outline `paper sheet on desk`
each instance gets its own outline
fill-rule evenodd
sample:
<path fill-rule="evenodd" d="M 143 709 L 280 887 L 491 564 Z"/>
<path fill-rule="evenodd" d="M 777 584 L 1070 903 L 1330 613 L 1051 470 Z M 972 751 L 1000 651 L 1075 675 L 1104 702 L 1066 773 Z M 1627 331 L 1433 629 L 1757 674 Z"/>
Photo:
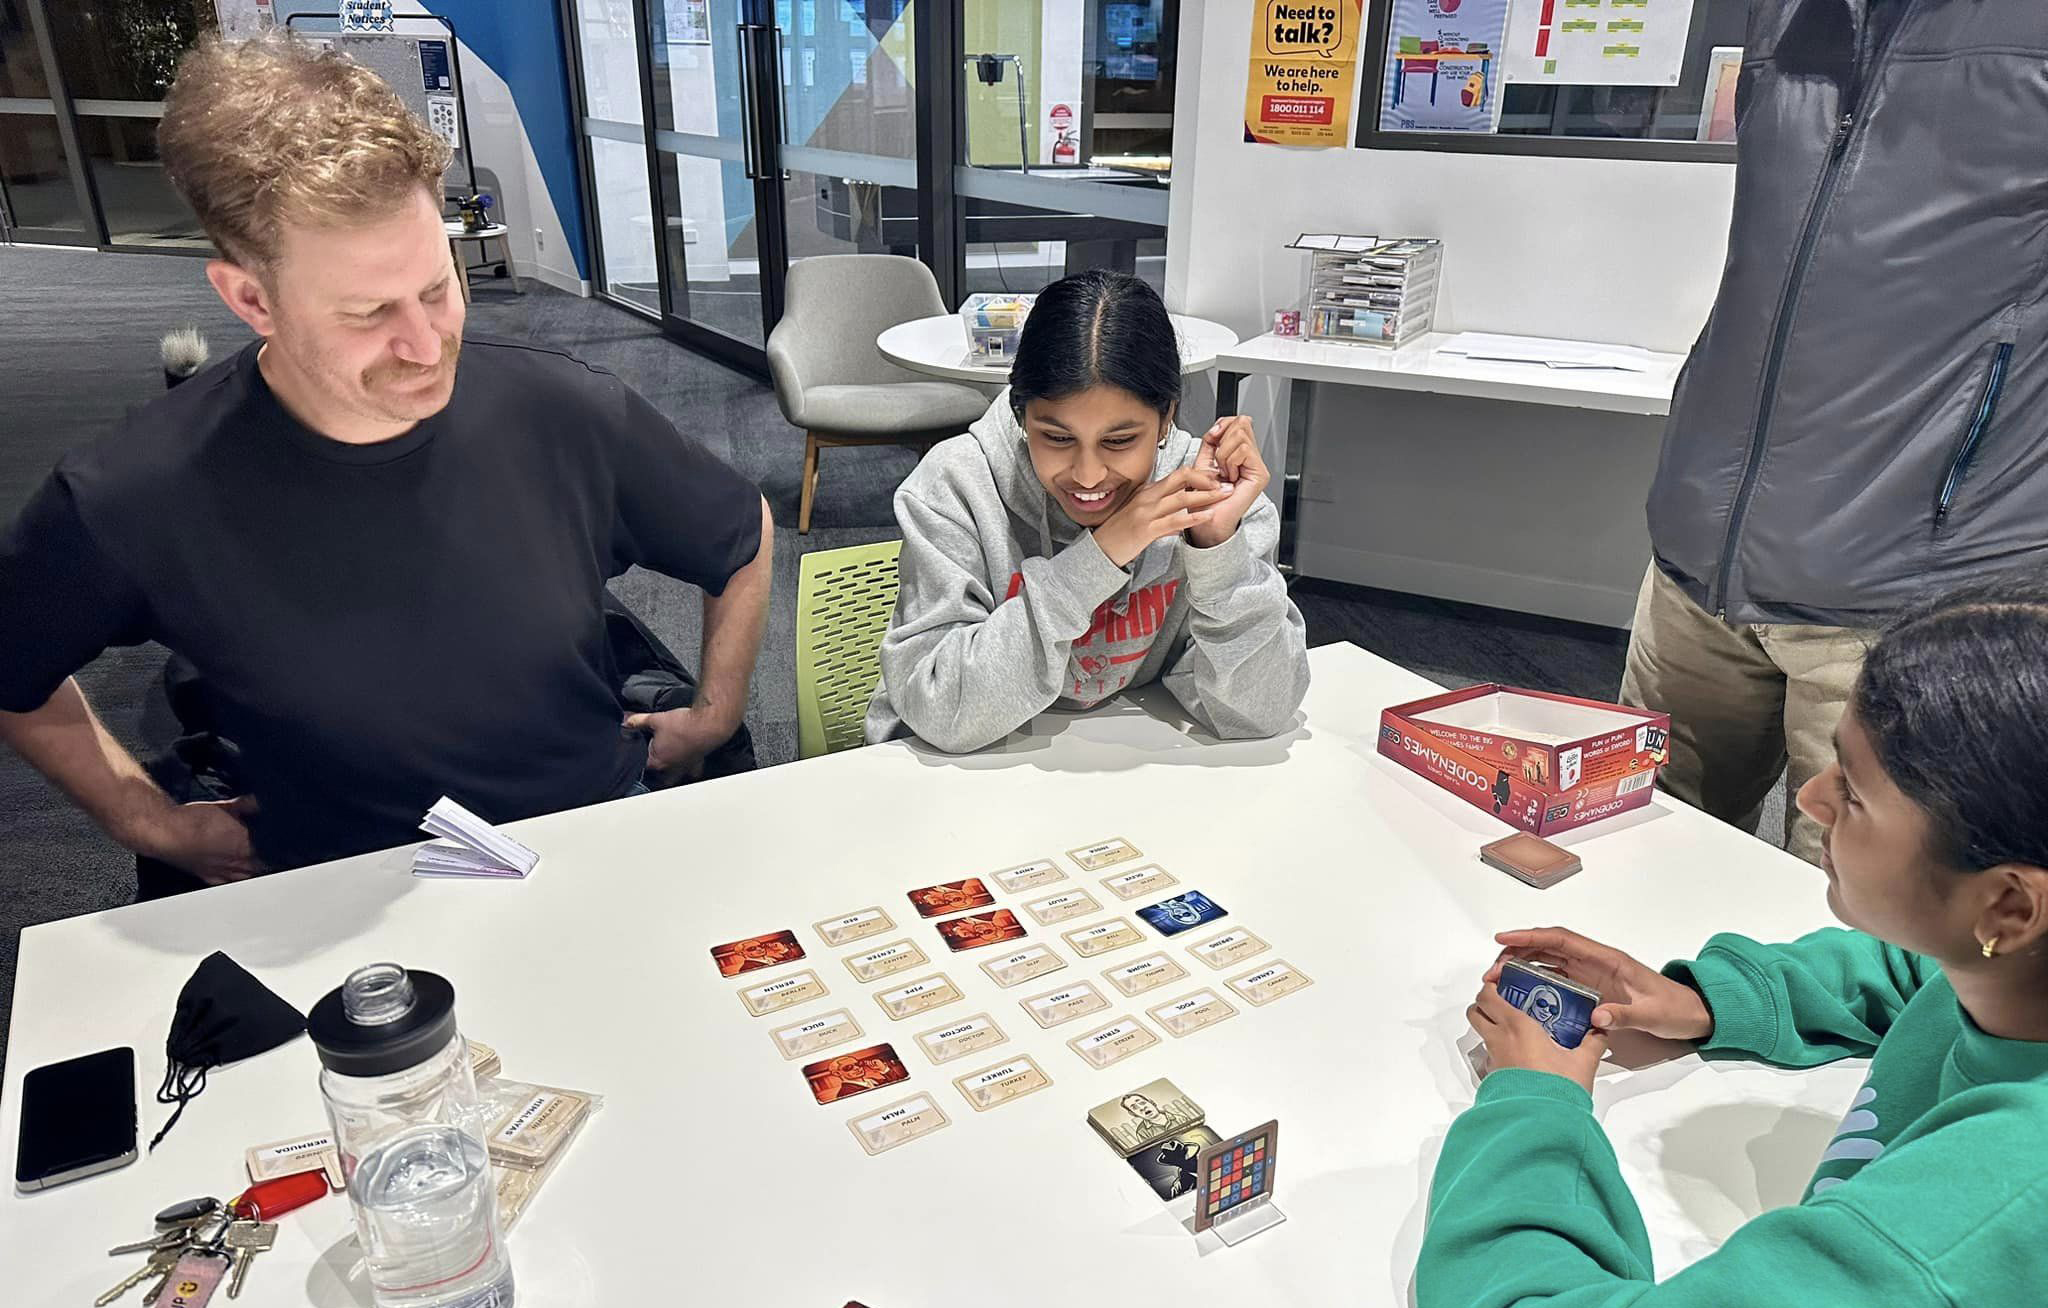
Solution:
<path fill-rule="evenodd" d="M 415 876 L 492 877 L 524 878 L 538 865 L 539 854 L 507 836 L 445 795 L 433 805 L 420 824 L 422 829 L 440 838 L 416 851 L 413 867 Z"/>
<path fill-rule="evenodd" d="M 1607 369 L 1641 372 L 1650 371 L 1651 359 L 1648 351 L 1639 347 L 1578 341 L 1472 332 L 1456 334 L 1438 348 L 1441 353 L 1464 355 L 1475 360 L 1538 363 L 1554 369 Z"/>

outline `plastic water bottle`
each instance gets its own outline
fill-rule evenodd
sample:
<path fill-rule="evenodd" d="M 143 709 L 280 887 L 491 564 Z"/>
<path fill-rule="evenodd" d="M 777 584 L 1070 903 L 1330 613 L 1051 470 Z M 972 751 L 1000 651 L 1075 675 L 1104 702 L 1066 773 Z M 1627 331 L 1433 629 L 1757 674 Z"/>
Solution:
<path fill-rule="evenodd" d="M 354 1217 L 376 1308 L 511 1308 L 514 1302 L 513 1274 L 497 1217 L 494 1180 L 478 1116 L 478 1096 L 464 1041 L 456 1028 L 452 986 L 438 975 L 386 963 L 361 967 L 313 1008 L 307 1028 L 323 1065 L 321 1089 L 347 1180 Z"/>

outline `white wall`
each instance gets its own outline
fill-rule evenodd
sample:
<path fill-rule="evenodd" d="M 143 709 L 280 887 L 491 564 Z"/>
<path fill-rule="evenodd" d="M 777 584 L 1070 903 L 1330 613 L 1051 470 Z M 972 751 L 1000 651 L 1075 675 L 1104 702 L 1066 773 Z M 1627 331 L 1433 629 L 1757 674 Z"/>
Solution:
<path fill-rule="evenodd" d="M 1675 353 L 1689 349 L 1710 307 L 1724 253 L 1734 174 L 1731 165 L 1515 157 L 1416 151 L 1304 150 L 1242 142 L 1250 20 L 1244 5 L 1184 6 L 1166 295 L 1173 309 L 1222 321 L 1246 337 L 1269 329 L 1272 310 L 1300 302 L 1306 257 L 1281 248 L 1303 230 L 1443 238 L 1446 272 L 1436 326 L 1622 342 Z M 1642 507 L 1662 422 L 1520 405 L 1324 386 L 1309 425 L 1309 472 L 1329 499 L 1302 507 L 1299 563 L 1306 574 L 1624 626 L 1648 550 Z M 1270 458 L 1280 457 L 1287 399 L 1271 381 L 1247 380 L 1239 407 L 1257 422 Z M 1455 500 L 1460 536 L 1428 531 L 1429 519 Z M 1532 468 L 1545 498 L 1531 502 Z"/>
<path fill-rule="evenodd" d="M 576 273 L 574 257 L 507 84 L 465 43 L 458 42 L 468 124 L 476 166 L 493 171 L 499 182 L 497 220 L 509 226 L 509 255 L 516 275 L 537 278 L 567 291 L 588 295 L 590 286 Z M 215 0 L 222 32 L 233 37 L 248 37 L 259 31 L 256 0 Z M 428 11 L 416 0 L 395 0 L 394 13 L 421 16 Z M 431 34 L 424 24 L 406 24 L 405 34 Z M 290 5 L 273 5 L 287 15 L 294 10 Z"/>

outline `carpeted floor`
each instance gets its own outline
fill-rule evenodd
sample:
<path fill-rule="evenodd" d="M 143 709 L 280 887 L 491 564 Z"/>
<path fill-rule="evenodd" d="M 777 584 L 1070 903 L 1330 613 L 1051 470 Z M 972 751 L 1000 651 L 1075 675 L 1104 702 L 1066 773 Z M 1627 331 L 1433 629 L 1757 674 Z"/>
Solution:
<path fill-rule="evenodd" d="M 794 534 L 803 439 L 782 421 L 769 388 L 688 352 L 620 308 L 531 285 L 522 297 L 503 282 L 481 281 L 471 309 L 470 330 L 559 346 L 619 373 L 676 422 L 762 487 L 780 528 L 771 616 L 753 686 L 749 718 L 764 766 L 789 761 L 796 755 L 794 654 L 796 576 L 800 553 L 893 537 L 890 493 L 914 465 L 914 454 L 889 447 L 829 451 L 810 535 Z M 249 332 L 219 304 L 192 258 L 0 248 L 0 523 L 12 517 L 62 451 L 91 438 L 161 389 L 156 340 L 170 326 L 193 323 L 209 335 L 218 358 L 247 341 Z M 1608 698 L 1618 688 L 1624 644 L 1622 633 L 1326 583 L 1304 581 L 1295 591 L 1314 645 L 1346 639 L 1452 686 L 1487 679 Z M 18 758 L 0 754 L 0 1015 L 11 1007 L 17 935 L 22 927 L 125 903 L 132 895 L 132 862 Z M 148 647 L 108 652 L 79 675 L 88 695 L 114 732 L 139 753 L 162 747 L 173 733 L 161 695 L 152 693 L 165 654 Z M 699 634 L 698 595 L 687 586 L 636 570 L 615 588 L 672 647 L 693 661 Z"/>

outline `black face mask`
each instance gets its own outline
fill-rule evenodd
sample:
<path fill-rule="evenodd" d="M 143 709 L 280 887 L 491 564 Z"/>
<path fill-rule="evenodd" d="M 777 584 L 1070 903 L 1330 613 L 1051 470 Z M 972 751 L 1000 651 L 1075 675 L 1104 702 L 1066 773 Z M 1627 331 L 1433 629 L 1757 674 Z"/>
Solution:
<path fill-rule="evenodd" d="M 305 1018 L 225 954 L 217 951 L 203 960 L 180 994 L 166 1043 L 167 1069 L 156 1097 L 158 1102 L 178 1107 L 149 1144 L 152 1151 L 179 1119 L 186 1104 L 204 1090 L 207 1070 L 273 1050 L 304 1032 Z"/>

